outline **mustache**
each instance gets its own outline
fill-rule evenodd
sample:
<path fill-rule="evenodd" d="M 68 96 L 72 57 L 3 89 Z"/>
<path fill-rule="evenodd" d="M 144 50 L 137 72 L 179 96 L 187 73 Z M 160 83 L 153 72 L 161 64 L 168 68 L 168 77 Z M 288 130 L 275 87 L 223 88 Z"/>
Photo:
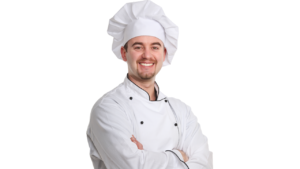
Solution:
<path fill-rule="evenodd" d="M 137 61 L 138 62 L 150 62 L 157 63 L 157 61 L 156 60 L 142 59 Z"/>

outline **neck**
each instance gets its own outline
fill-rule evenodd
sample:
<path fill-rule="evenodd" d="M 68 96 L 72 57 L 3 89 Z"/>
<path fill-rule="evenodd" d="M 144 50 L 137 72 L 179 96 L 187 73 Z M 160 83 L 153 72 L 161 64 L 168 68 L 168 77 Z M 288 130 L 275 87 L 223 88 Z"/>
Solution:
<path fill-rule="evenodd" d="M 150 79 L 144 79 L 146 80 L 142 79 L 143 80 L 136 78 L 137 77 L 130 75 L 128 72 L 128 78 L 134 83 L 147 92 L 150 97 L 151 102 L 152 101 L 156 100 L 156 96 L 154 88 L 155 78 L 156 77 L 154 77 Z"/>

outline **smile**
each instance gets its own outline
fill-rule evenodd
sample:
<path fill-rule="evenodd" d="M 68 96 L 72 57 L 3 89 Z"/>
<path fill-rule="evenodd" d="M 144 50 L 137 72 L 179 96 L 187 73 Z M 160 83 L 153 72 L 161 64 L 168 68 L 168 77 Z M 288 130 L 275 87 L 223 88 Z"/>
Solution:
<path fill-rule="evenodd" d="M 139 63 L 140 65 L 145 66 L 151 66 L 155 64 L 153 63 Z"/>

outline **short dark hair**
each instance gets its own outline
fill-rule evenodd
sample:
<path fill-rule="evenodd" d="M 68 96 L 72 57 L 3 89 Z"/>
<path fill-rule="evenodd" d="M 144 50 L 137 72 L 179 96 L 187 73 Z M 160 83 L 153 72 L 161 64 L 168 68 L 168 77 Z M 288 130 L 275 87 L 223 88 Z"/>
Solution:
<path fill-rule="evenodd" d="M 128 46 L 128 40 L 124 46 L 125 51 L 127 52 Z"/>

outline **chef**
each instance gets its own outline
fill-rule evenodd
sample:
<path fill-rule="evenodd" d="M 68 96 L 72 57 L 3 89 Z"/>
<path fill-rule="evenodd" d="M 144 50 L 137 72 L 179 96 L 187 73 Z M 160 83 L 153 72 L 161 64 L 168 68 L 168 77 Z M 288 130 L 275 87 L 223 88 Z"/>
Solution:
<path fill-rule="evenodd" d="M 149 0 L 125 4 L 109 21 L 108 34 L 114 38 L 112 47 L 114 54 L 128 64 L 128 72 L 123 82 L 100 98 L 95 104 L 91 111 L 90 121 L 87 132 L 88 141 L 90 149 L 90 155 L 95 169 L 212 169 L 211 154 L 208 148 L 207 138 L 202 133 L 197 119 L 189 106 L 177 99 L 168 97 L 161 92 L 159 87 L 155 80 L 156 76 L 162 67 L 170 64 L 177 48 L 178 31 L 178 27 L 168 19 L 161 8 Z"/>

